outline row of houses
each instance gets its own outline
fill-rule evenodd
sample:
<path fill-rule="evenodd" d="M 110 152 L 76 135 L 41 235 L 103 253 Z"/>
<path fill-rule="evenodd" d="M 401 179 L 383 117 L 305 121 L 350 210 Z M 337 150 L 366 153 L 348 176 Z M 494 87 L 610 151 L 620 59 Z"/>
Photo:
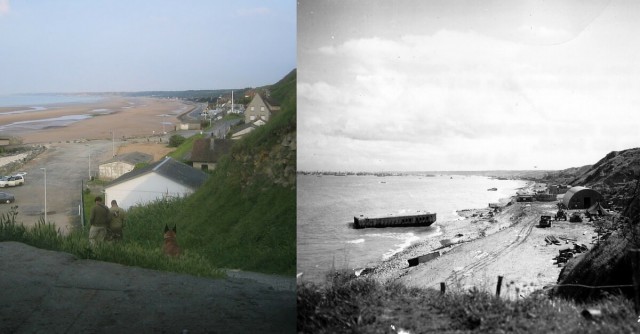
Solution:
<path fill-rule="evenodd" d="M 144 205 L 157 200 L 171 198 L 188 196 L 197 190 L 208 178 L 206 171 L 215 169 L 220 158 L 229 153 L 233 142 L 268 122 L 275 113 L 280 110 L 279 106 L 263 94 L 256 93 L 251 101 L 244 110 L 244 116 L 245 124 L 236 130 L 231 139 L 220 139 L 212 137 L 199 139 L 194 142 L 191 152 L 185 158 L 190 164 L 183 163 L 168 157 L 153 163 L 153 156 L 142 152 L 132 152 L 117 156 L 99 165 L 99 178 L 106 181 L 110 181 L 105 187 L 105 199 L 107 203 L 115 199 L 125 209 L 138 205 Z M 194 129 L 196 125 L 180 125 L 180 129 Z"/>
<path fill-rule="evenodd" d="M 273 101 L 266 92 L 256 92 L 250 102 L 246 107 L 234 104 L 234 108 L 227 107 L 227 113 L 235 112 L 233 113 L 244 113 L 244 124 L 236 128 L 234 132 L 231 136 L 231 139 L 237 140 L 261 126 L 267 123 L 280 109 L 280 107 L 277 102 Z M 177 126 L 179 130 L 200 130 L 201 126 L 200 123 L 183 123 Z M 223 111 L 226 105 L 231 103 L 223 104 Z M 215 111 L 216 115 L 218 115 L 220 111 Z"/>

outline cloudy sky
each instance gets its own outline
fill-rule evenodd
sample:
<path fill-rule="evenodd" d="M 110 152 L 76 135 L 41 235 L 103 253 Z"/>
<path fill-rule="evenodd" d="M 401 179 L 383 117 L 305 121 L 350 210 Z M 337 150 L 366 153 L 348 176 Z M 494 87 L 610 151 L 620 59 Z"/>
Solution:
<path fill-rule="evenodd" d="M 365 171 L 409 171 L 521 169 L 561 169 L 595 163 L 609 152 L 640 146 L 640 22 L 637 18 L 640 6 L 633 1 L 359 1 L 327 1 L 301 0 L 298 5 L 298 170 Z"/>
<path fill-rule="evenodd" d="M 296 67 L 296 5 L 294 1 L 241 0 L 237 1 L 215 0 L 90 0 L 58 0 L 54 1 L 34 0 L 0 0 L 0 95 L 23 93 L 212 89 L 253 87 L 274 83 Z"/>

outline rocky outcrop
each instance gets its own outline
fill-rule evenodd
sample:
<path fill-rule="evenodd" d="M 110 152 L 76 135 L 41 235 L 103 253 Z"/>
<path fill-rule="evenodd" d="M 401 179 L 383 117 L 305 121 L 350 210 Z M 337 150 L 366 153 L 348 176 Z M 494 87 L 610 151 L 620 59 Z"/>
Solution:
<path fill-rule="evenodd" d="M 296 131 L 283 134 L 279 136 L 277 143 L 270 147 L 255 153 L 251 152 L 245 152 L 233 156 L 233 158 L 239 161 L 243 165 L 242 178 L 242 182 L 243 186 L 251 186 L 259 182 L 263 182 L 293 189 L 295 188 L 296 180 L 296 152 L 297 148 L 296 137 Z"/>
<path fill-rule="evenodd" d="M 628 285 L 633 285 L 632 276 L 632 266 L 627 252 L 629 240 L 621 235 L 614 235 L 586 254 L 570 261 L 560 274 L 558 280 L 559 286 L 554 289 L 552 294 L 582 302 L 601 298 L 607 294 L 619 292 L 632 299 L 634 290 Z M 595 286 L 621 286 L 615 289 L 611 288 L 595 289 L 574 285 Z"/>

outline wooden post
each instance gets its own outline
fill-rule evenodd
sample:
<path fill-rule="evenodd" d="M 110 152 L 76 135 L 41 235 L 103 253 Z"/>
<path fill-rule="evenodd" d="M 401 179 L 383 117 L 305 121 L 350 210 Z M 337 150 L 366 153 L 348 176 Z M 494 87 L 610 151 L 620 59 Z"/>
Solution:
<path fill-rule="evenodd" d="M 444 295 L 445 293 L 446 288 L 445 283 L 446 282 L 441 282 L 440 285 L 441 294 Z"/>
<path fill-rule="evenodd" d="M 503 277 L 504 276 L 498 276 L 498 279 L 496 291 L 496 297 L 499 297 L 500 295 L 501 288 Z"/>
<path fill-rule="evenodd" d="M 631 256 L 633 281 L 635 294 L 635 308 L 636 314 L 640 315 L 640 249 L 630 249 L 629 253 Z"/>

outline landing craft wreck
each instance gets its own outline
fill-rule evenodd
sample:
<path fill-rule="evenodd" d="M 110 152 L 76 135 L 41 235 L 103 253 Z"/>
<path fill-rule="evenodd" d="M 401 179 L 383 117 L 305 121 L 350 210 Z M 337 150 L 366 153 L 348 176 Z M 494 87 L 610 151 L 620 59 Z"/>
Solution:
<path fill-rule="evenodd" d="M 436 213 L 424 212 L 419 211 L 415 214 L 394 216 L 392 215 L 372 218 L 360 216 L 361 217 L 354 217 L 354 228 L 368 228 L 375 227 L 373 228 L 386 227 L 405 227 L 428 226 L 432 225 L 436 220 Z"/>

